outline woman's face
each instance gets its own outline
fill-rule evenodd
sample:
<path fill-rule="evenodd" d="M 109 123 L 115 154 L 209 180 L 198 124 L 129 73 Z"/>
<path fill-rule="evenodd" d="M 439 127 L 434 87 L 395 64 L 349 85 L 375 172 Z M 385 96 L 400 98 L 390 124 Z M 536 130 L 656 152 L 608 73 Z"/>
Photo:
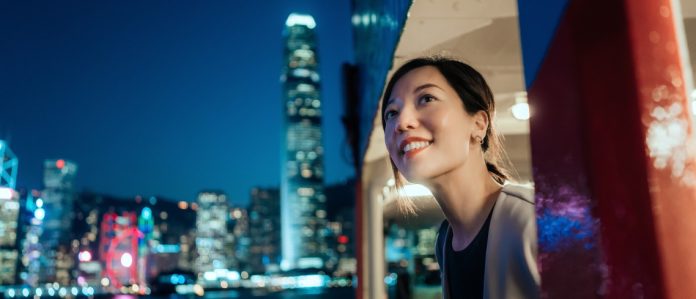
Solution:
<path fill-rule="evenodd" d="M 391 158 L 399 171 L 411 182 L 425 183 L 432 179 L 449 172 L 465 164 L 474 146 L 474 136 L 484 137 L 486 124 L 481 125 L 480 117 L 470 116 L 465 110 L 461 99 L 436 67 L 426 66 L 412 70 L 399 79 L 393 89 L 383 116 L 385 120 L 385 141 Z"/>

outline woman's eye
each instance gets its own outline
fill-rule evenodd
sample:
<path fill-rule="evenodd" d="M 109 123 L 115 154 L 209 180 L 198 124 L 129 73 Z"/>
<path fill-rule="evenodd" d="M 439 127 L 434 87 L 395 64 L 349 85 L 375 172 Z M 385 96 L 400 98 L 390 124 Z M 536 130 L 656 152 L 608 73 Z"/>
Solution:
<path fill-rule="evenodd" d="M 425 95 L 421 97 L 420 96 L 419 103 L 426 103 L 434 101 L 436 99 L 433 96 L 429 95 Z"/>
<path fill-rule="evenodd" d="M 394 110 L 389 110 L 385 112 L 384 118 L 388 120 L 389 119 L 395 116 L 398 113 Z"/>

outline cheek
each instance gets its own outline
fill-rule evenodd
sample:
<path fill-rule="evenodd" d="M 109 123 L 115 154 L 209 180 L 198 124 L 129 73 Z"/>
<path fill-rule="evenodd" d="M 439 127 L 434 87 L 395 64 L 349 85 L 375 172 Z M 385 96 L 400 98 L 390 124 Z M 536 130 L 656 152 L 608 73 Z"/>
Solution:
<path fill-rule="evenodd" d="M 392 155 L 396 152 L 393 150 L 399 146 L 395 145 L 396 141 L 394 134 L 388 133 L 391 132 L 389 126 L 388 126 L 386 127 L 385 128 L 384 135 L 385 145 L 390 156 L 394 156 Z"/>

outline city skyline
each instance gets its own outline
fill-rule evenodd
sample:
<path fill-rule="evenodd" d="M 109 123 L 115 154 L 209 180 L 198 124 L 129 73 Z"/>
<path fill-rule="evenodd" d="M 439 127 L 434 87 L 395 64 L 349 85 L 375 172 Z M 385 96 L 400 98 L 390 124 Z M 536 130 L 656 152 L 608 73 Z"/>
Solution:
<path fill-rule="evenodd" d="M 280 80 L 282 61 L 282 31 L 288 15 L 296 11 L 313 15 L 318 22 L 317 33 L 321 45 L 322 107 L 324 115 L 326 184 L 337 183 L 354 176 L 350 164 L 345 158 L 344 132 L 340 121 L 342 110 L 341 63 L 352 61 L 352 39 L 349 2 L 325 4 L 320 1 L 301 1 L 290 4 L 278 0 L 261 9 L 245 3 L 173 4 L 163 2 L 112 4 L 85 3 L 68 6 L 48 3 L 37 9 L 22 3 L 0 3 L 0 33 L 9 37 L 0 43 L 0 80 L 9 83 L 0 88 L 3 107 L 12 112 L 0 122 L 0 139 L 8 139 L 19 161 L 17 188 L 41 189 L 42 165 L 46 159 L 67 159 L 81 167 L 75 182 L 77 190 L 88 190 L 126 197 L 155 195 L 178 200 L 194 201 L 199 190 L 220 189 L 227 193 L 232 203 L 246 204 L 253 186 L 280 186 L 278 150 L 282 131 L 282 89 Z"/>

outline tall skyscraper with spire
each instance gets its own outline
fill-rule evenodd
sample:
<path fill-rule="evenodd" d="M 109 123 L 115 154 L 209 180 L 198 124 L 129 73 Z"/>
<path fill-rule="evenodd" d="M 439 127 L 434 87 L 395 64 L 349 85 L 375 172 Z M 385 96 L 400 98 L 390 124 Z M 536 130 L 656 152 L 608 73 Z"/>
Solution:
<path fill-rule="evenodd" d="M 325 233 L 326 215 L 325 204 L 326 198 L 323 191 L 324 172 L 321 121 L 320 77 L 318 73 L 317 45 L 315 29 L 316 24 L 312 16 L 294 13 L 289 15 L 283 33 L 285 45 L 284 50 L 284 63 L 281 79 L 283 91 L 284 129 L 281 157 L 281 211 L 282 269 L 322 267 L 326 250 Z"/>

